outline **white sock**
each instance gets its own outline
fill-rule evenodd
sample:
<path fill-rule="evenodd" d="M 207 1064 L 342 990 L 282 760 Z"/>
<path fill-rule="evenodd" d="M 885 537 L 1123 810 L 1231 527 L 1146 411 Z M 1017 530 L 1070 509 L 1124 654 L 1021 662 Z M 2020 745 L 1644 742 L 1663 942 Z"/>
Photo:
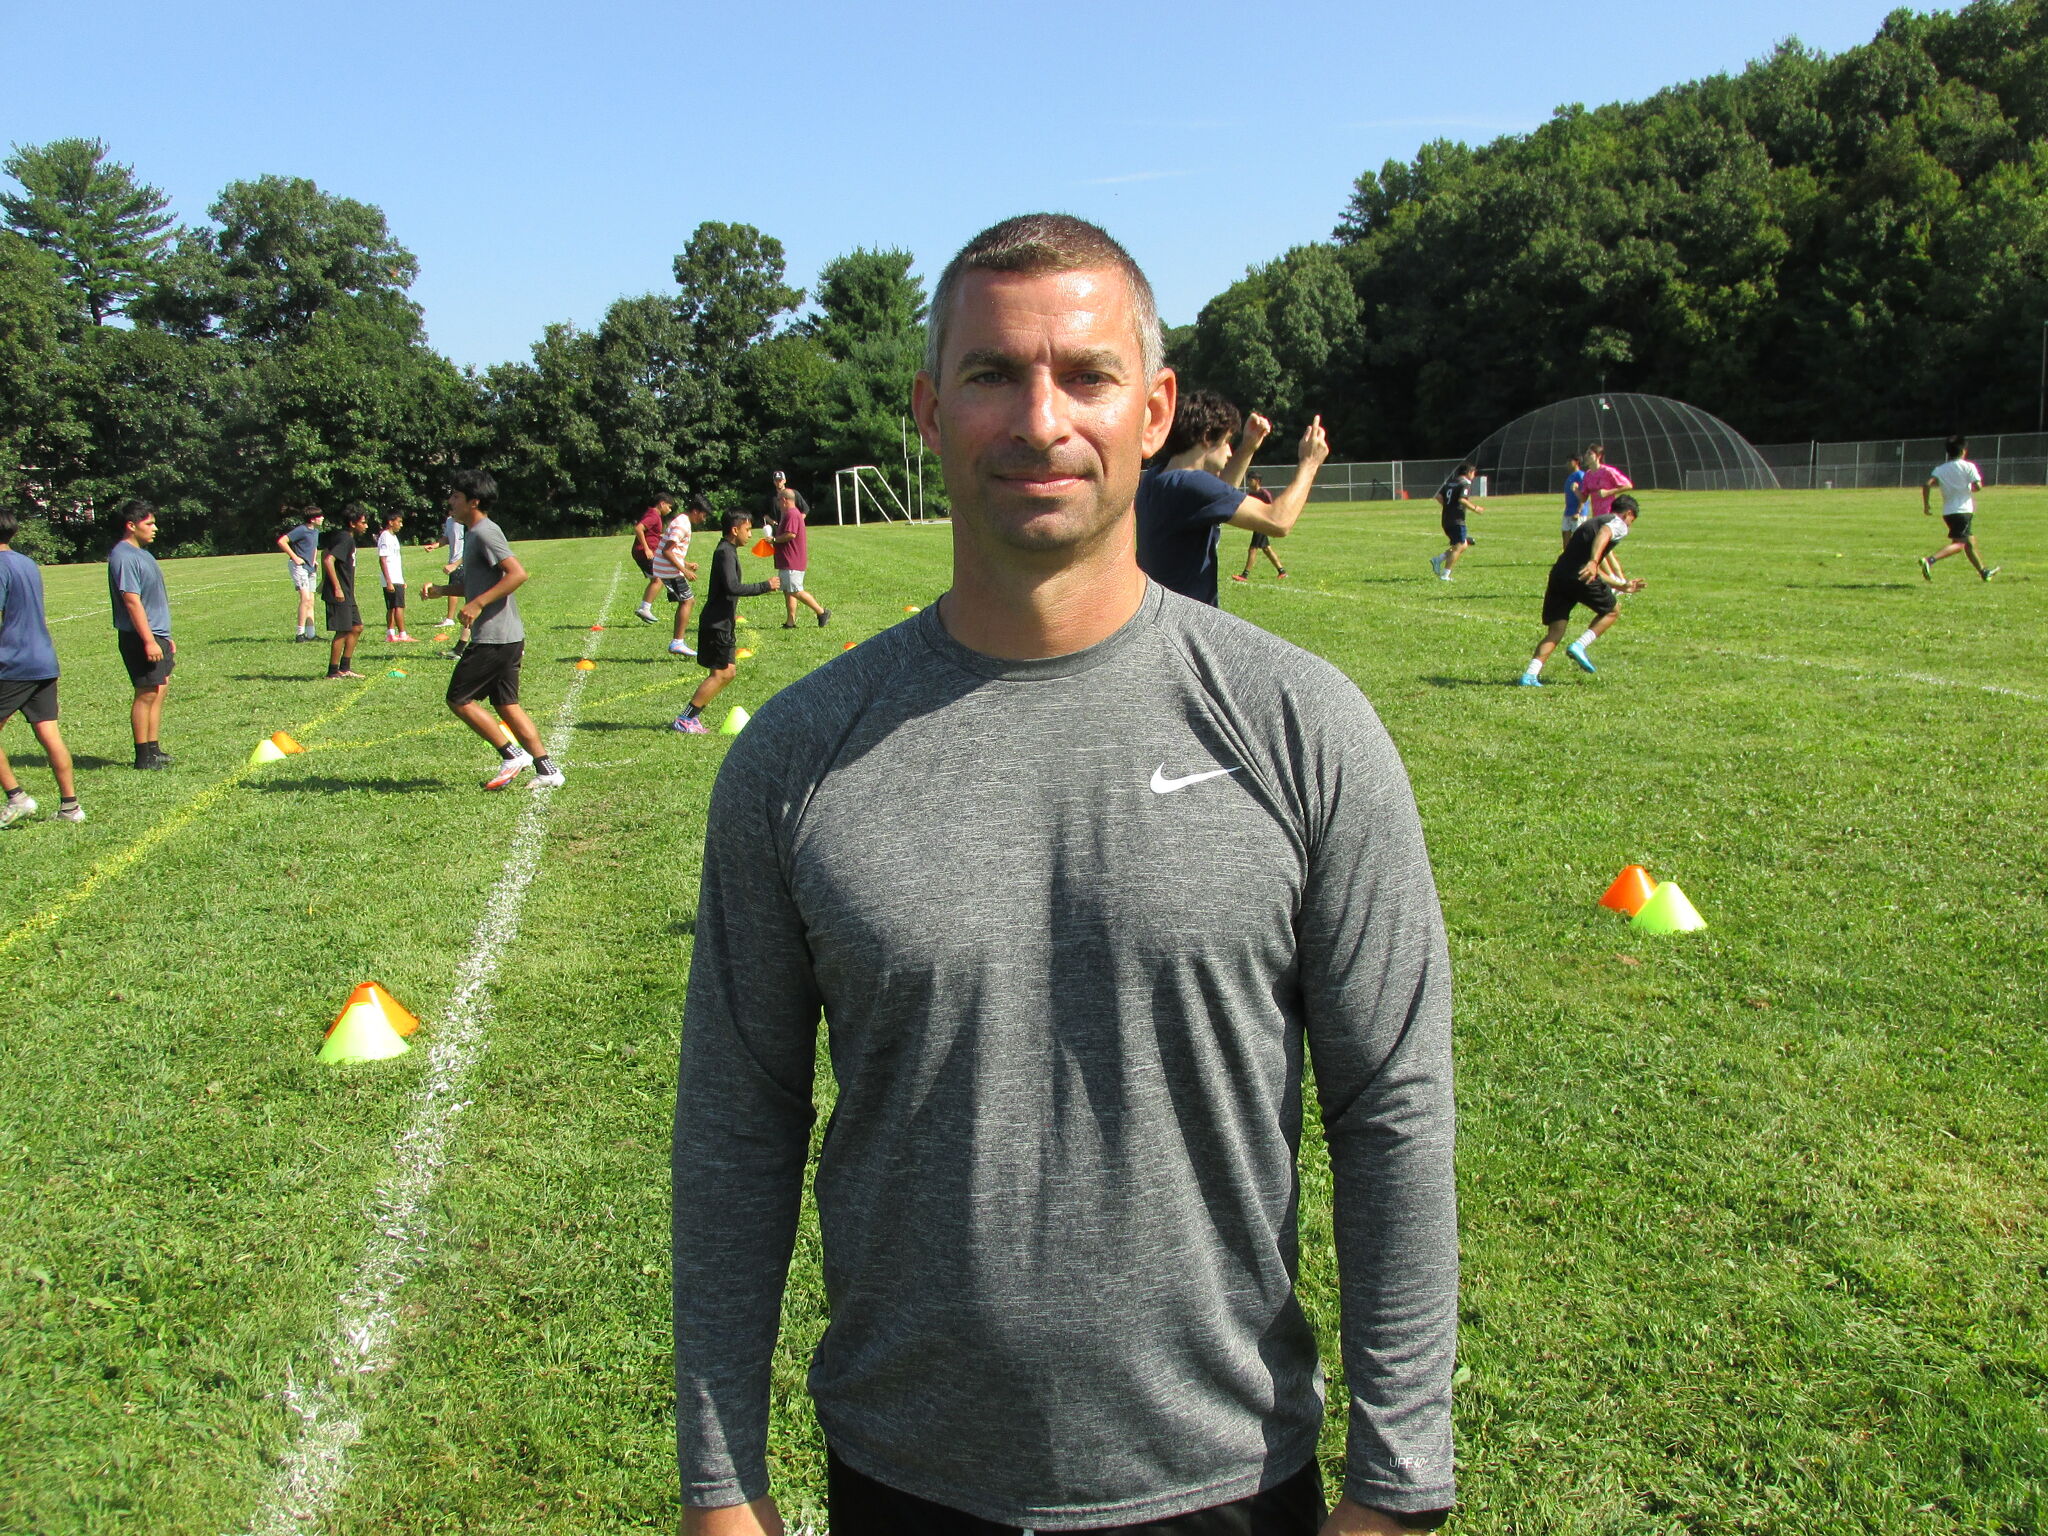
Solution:
<path fill-rule="evenodd" d="M 1544 663 L 1542 658 L 1532 657 L 1527 665 L 1525 675 L 1534 676 L 1540 675 Z"/>
<path fill-rule="evenodd" d="M 1581 648 L 1588 646 L 1598 638 L 1598 632 L 1590 628 L 1581 635 L 1576 643 Z"/>

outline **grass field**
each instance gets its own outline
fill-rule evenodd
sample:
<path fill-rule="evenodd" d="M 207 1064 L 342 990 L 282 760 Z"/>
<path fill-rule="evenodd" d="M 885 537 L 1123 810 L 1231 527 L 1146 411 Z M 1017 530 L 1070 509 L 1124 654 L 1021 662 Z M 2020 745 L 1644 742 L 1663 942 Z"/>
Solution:
<path fill-rule="evenodd" d="M 1994 490 L 1978 522 L 2001 577 L 1984 586 L 1956 559 L 1923 584 L 1912 558 L 1939 543 L 1911 493 L 1652 495 L 1624 563 L 1651 581 L 1581 675 L 1559 656 L 1542 691 L 1515 689 L 1556 538 L 1552 499 L 1494 502 L 1454 585 L 1430 579 L 1434 509 L 1317 510 L 1282 548 L 1293 577 L 1225 588 L 1226 606 L 1342 665 L 1374 700 L 1405 756 L 1428 829 L 1457 971 L 1464 1266 L 1460 1531 L 1480 1532 L 2048 1530 L 2048 857 L 2040 830 L 2048 786 L 2048 491 Z M 293 594 L 275 555 L 167 563 L 180 651 L 162 733 L 174 770 L 134 774 L 100 566 L 46 573 L 88 824 L 34 823 L 0 839 L 0 1531 L 638 1532 L 673 1521 L 666 1145 L 706 796 L 724 744 L 665 729 L 699 674 L 633 621 L 625 538 L 526 544 L 527 704 L 547 732 L 573 704 L 567 787 L 547 799 L 478 793 L 490 756 L 441 707 L 447 662 L 366 638 L 363 683 L 321 683 L 325 648 L 288 644 Z M 778 599 L 749 603 L 757 655 L 722 701 L 749 706 L 944 588 L 947 532 L 816 530 L 813 580 L 836 622 L 784 633 Z M 818 1518 L 822 1456 L 801 1385 L 823 1317 L 810 1236 L 789 1296 L 773 1454 L 787 1514 Z M 354 982 L 376 976 L 427 1021 L 408 1057 L 356 1070 L 315 1065 L 319 1034 Z M 1641 940 L 1594 901 L 1628 861 L 1680 882 L 1713 926 L 1689 939 Z M 481 922 L 512 900 L 517 921 L 474 1020 L 489 1047 L 458 1071 L 433 1053 Z M 1326 1173 L 1308 1147 L 1304 1285 L 1337 1383 Z M 404 1136 L 428 1087 L 444 1088 L 445 1163 L 416 1217 L 391 1214 L 389 1184 L 422 1153 Z M 380 1240 L 402 1260 L 389 1340 L 357 1349 L 343 1303 Z M 0 739 L 31 791 L 54 808 L 48 769 L 18 721 Z M 523 816 L 540 852 L 523 904 L 507 896 L 507 851 Z M 344 1476 L 309 1495 L 295 1447 L 331 1447 Z M 249 747 L 283 727 L 311 750 L 251 771 Z"/>

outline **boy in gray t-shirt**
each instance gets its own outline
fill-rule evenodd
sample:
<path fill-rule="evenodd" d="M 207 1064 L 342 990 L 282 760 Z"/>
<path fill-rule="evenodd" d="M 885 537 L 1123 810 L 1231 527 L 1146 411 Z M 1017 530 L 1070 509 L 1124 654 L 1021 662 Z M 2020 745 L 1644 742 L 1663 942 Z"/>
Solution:
<path fill-rule="evenodd" d="M 484 470 L 461 470 L 450 477 L 449 515 L 464 525 L 460 579 L 455 583 L 422 585 L 422 598 L 463 595 L 460 618 L 470 639 L 451 676 L 445 700 L 454 713 L 500 752 L 501 766 L 482 786 L 487 790 L 504 790 L 529 766 L 535 768 L 535 788 L 559 787 L 565 780 L 560 768 L 547 754 L 535 724 L 518 702 L 524 631 L 514 593 L 528 578 L 499 526 L 487 515 L 496 497 L 495 479 Z M 496 719 L 485 707 L 485 699 L 496 711 Z"/>
<path fill-rule="evenodd" d="M 124 505 L 121 514 L 125 533 L 108 554 L 108 578 L 113 621 L 120 653 L 134 689 L 131 714 L 136 770 L 168 769 L 172 759 L 159 748 L 160 721 L 167 683 L 176 663 L 166 588 L 160 567 L 148 548 L 158 533 L 155 507 L 139 498 Z"/>

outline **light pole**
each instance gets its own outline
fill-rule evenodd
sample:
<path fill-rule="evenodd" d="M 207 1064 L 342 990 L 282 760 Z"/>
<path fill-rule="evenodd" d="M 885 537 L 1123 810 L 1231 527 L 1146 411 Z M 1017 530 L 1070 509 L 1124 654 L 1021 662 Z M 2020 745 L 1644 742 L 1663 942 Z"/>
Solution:
<path fill-rule="evenodd" d="M 2042 356 L 2039 393 L 2037 408 L 2037 434 L 2048 431 L 2048 319 L 2042 322 Z"/>

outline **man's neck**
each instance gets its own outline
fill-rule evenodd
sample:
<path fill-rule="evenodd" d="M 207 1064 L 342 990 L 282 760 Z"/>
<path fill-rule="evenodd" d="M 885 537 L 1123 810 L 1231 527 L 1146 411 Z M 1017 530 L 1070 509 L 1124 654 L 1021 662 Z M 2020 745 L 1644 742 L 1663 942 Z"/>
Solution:
<path fill-rule="evenodd" d="M 1174 470 L 1201 470 L 1215 474 L 1216 468 L 1210 462 L 1216 451 L 1213 446 L 1198 446 L 1168 457 L 1166 468 Z"/>
<path fill-rule="evenodd" d="M 1125 516 L 1094 550 L 1050 552 L 1041 566 L 1007 551 L 997 560 L 984 559 L 961 535 L 957 520 L 953 585 L 940 604 L 940 618 L 949 634 L 968 649 L 1003 660 L 1045 659 L 1082 651 L 1110 637 L 1134 616 L 1146 595 L 1147 579 L 1135 560 L 1135 521 Z"/>

